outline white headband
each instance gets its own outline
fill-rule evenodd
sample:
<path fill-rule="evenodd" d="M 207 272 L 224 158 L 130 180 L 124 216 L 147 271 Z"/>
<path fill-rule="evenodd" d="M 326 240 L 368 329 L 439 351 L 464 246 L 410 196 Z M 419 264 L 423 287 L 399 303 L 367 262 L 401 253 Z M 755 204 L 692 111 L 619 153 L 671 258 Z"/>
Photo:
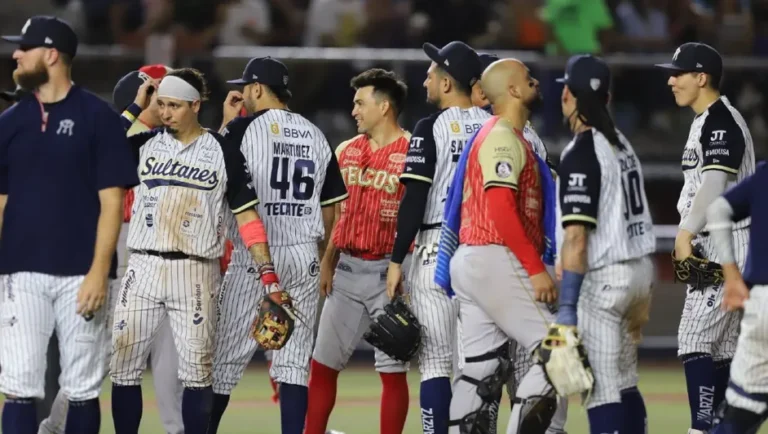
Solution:
<path fill-rule="evenodd" d="M 173 76 L 167 76 L 162 79 L 158 89 L 158 97 L 165 97 L 172 98 L 184 101 L 196 101 L 201 99 L 200 93 L 191 85 L 179 77 Z"/>

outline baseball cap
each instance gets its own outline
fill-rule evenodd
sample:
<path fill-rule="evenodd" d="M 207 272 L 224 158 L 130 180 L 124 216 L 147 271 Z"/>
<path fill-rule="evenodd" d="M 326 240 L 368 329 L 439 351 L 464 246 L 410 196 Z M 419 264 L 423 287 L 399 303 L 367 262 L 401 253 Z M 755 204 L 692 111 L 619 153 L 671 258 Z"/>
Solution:
<path fill-rule="evenodd" d="M 28 20 L 22 29 L 21 35 L 15 36 L 2 36 L 3 40 L 20 45 L 22 48 L 29 49 L 40 47 L 53 48 L 74 58 L 76 54 L 78 45 L 78 40 L 77 36 L 70 26 L 70 25 L 56 17 L 50 16 L 34 16 Z"/>
<path fill-rule="evenodd" d="M 657 67 L 672 71 L 683 72 L 697 72 L 706 73 L 716 77 L 721 77 L 723 72 L 723 63 L 722 58 L 718 51 L 707 44 L 695 42 L 690 42 L 682 45 L 677 48 L 673 55 L 672 62 L 661 64 L 656 64 Z"/>
<path fill-rule="evenodd" d="M 118 110 L 123 110 L 129 106 L 135 99 L 140 86 L 150 79 L 160 80 L 172 69 L 164 65 L 148 65 L 140 68 L 139 70 L 130 72 L 120 79 L 113 89 L 113 103 Z"/>
<path fill-rule="evenodd" d="M 482 74 L 483 70 L 480 58 L 476 52 L 468 45 L 460 41 L 453 41 L 439 49 L 434 45 L 430 43 L 423 44 L 423 49 L 429 58 L 437 64 L 456 80 L 466 86 L 470 88 L 477 82 Z"/>
<path fill-rule="evenodd" d="M 500 59 L 498 55 L 485 53 L 481 53 L 478 55 L 480 60 L 482 69 L 483 71 L 488 68 L 488 66 L 494 62 Z"/>
<path fill-rule="evenodd" d="M 289 81 L 288 69 L 283 63 L 278 60 L 268 56 L 267 57 L 255 58 L 251 59 L 246 66 L 243 73 L 242 78 L 226 81 L 230 84 L 246 85 L 254 83 L 258 83 L 273 87 L 280 87 L 287 88 Z"/>
<path fill-rule="evenodd" d="M 607 99 L 610 90 L 611 80 L 611 75 L 609 67 L 601 58 L 588 54 L 586 55 L 577 55 L 573 56 L 568 60 L 565 71 L 565 75 L 561 78 L 556 79 L 557 82 L 566 84 L 577 96 L 586 92 L 590 92 Z"/>

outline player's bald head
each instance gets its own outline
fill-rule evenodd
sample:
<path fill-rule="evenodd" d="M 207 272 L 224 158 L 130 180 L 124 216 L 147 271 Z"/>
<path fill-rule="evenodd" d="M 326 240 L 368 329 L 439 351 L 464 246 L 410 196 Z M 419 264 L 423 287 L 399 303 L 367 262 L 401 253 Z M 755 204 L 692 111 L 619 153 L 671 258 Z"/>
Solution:
<path fill-rule="evenodd" d="M 481 82 L 481 88 L 491 104 L 497 104 L 510 96 L 510 87 L 527 86 L 528 69 L 520 60 L 508 58 L 496 61 L 489 65 L 482 75 Z"/>

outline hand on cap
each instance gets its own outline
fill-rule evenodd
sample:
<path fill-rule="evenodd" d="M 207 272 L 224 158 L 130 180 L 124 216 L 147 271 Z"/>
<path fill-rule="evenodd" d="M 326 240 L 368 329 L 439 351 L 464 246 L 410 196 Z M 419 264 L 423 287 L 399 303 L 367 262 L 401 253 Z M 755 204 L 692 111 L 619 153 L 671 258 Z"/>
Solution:
<path fill-rule="evenodd" d="M 244 105 L 244 97 L 242 93 L 238 91 L 230 91 L 227 96 L 223 105 L 223 125 L 225 125 L 240 115 L 240 113 Z"/>
<path fill-rule="evenodd" d="M 144 110 L 148 107 L 151 101 L 151 96 L 153 92 L 157 90 L 158 84 L 158 80 L 151 79 L 145 81 L 139 88 L 134 103 Z"/>

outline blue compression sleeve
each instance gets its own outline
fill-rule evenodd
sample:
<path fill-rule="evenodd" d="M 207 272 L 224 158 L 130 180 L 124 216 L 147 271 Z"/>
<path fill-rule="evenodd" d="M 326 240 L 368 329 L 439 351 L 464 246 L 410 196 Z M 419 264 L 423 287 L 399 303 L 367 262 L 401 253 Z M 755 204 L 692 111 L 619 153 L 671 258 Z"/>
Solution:
<path fill-rule="evenodd" d="M 577 307 L 581 286 L 585 275 L 567 270 L 563 270 L 562 275 L 561 288 L 560 293 L 559 308 L 556 323 L 564 325 L 577 326 Z"/>

